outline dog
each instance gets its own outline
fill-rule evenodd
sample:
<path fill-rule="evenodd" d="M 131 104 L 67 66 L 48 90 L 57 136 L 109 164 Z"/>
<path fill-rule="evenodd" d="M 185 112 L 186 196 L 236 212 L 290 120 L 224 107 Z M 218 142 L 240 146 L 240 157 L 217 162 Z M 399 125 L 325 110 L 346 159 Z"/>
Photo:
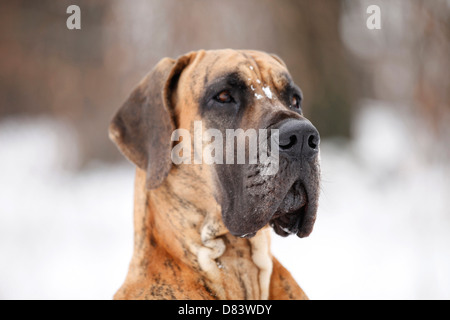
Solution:
<path fill-rule="evenodd" d="M 302 92 L 294 83 L 285 64 L 278 56 L 258 51 L 225 49 L 190 52 L 176 59 L 163 58 L 138 85 L 112 119 L 109 129 L 109 136 L 126 158 L 136 165 L 134 209 L 134 251 L 125 282 L 115 295 L 115 299 L 306 299 L 306 295 L 290 274 L 272 255 L 270 249 L 270 227 L 280 236 L 296 235 L 302 239 L 312 232 L 318 206 L 320 177 L 319 150 L 320 137 L 316 128 L 302 115 Z M 263 175 L 267 167 L 264 163 L 223 164 L 186 161 L 175 165 L 172 160 L 174 146 L 183 142 L 174 139 L 173 131 L 182 128 L 193 135 L 195 121 L 200 121 L 205 129 L 214 128 L 225 135 L 227 129 L 268 129 L 278 131 L 278 170 L 272 175 Z"/>

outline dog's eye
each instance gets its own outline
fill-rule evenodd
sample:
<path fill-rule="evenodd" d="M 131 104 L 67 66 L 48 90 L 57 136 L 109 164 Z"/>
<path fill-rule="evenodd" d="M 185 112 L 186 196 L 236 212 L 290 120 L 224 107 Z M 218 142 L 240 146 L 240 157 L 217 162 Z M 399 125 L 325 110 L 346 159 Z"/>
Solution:
<path fill-rule="evenodd" d="M 225 90 L 221 92 L 215 97 L 215 99 L 216 101 L 222 103 L 230 103 L 234 101 L 234 100 L 229 91 Z"/>
<path fill-rule="evenodd" d="M 291 101 L 291 107 L 292 107 L 299 110 L 301 107 L 301 98 L 297 95 L 296 94 L 292 96 Z"/>

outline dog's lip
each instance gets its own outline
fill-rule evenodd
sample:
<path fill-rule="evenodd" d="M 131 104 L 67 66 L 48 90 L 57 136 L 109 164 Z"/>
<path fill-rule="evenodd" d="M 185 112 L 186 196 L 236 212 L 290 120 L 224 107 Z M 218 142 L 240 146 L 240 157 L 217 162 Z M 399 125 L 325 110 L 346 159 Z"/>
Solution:
<path fill-rule="evenodd" d="M 270 222 L 271 226 L 278 235 L 285 237 L 294 234 L 298 233 L 298 232 L 301 227 L 304 214 L 304 210 L 305 206 L 303 206 L 297 210 L 290 213 L 277 215 Z"/>
<path fill-rule="evenodd" d="M 305 205 L 303 209 L 304 211 L 302 216 L 301 223 L 298 228 L 297 236 L 300 238 L 308 237 L 313 230 L 317 214 L 318 204 L 318 194 L 310 184 L 305 184 L 305 188 L 307 196 L 307 200 Z"/>
<path fill-rule="evenodd" d="M 293 192 L 297 191 L 296 197 L 300 196 L 295 205 L 286 212 L 280 211 L 281 207 L 286 200 L 286 198 L 280 203 L 280 205 L 275 212 L 269 223 L 277 234 L 284 237 L 295 233 L 299 238 L 307 237 L 312 231 L 315 218 L 315 211 L 313 202 L 310 201 L 310 192 L 308 192 L 308 188 L 300 181 L 296 181 L 286 194 L 286 197 Z"/>

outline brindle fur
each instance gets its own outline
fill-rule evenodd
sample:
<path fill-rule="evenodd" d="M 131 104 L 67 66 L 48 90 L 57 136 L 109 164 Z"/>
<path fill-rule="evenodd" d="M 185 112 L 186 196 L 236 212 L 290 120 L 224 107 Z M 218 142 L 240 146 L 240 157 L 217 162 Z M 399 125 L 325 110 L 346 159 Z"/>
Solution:
<path fill-rule="evenodd" d="M 224 129 L 238 126 L 244 128 L 262 128 L 274 113 L 292 117 L 302 117 L 291 112 L 281 103 L 257 103 L 249 98 L 247 107 L 240 111 L 239 122 L 233 122 L 224 110 L 212 113 L 204 109 L 203 99 L 205 88 L 216 79 L 237 70 L 244 79 L 257 77 L 271 86 L 274 95 L 282 96 L 288 73 L 284 64 L 278 57 L 255 51 L 216 50 L 192 52 L 177 59 L 163 59 L 139 85 L 116 115 L 110 127 L 110 136 L 127 158 L 137 165 L 135 185 L 134 214 L 134 251 L 126 280 L 113 298 L 120 299 L 308 299 L 290 274 L 270 253 L 270 234 L 267 226 L 258 231 L 255 237 L 250 239 L 233 236 L 223 222 L 222 209 L 225 189 L 232 186 L 221 183 L 217 176 L 221 174 L 217 165 L 195 164 L 172 165 L 170 158 L 171 143 L 170 134 L 174 128 L 185 128 L 192 132 L 194 120 L 203 120 L 208 126 Z"/>

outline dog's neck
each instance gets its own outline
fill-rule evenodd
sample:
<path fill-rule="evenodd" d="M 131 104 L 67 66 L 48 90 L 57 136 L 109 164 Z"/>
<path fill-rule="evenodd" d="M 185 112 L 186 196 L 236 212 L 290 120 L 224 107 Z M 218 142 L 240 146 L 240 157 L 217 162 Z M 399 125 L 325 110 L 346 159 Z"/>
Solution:
<path fill-rule="evenodd" d="M 153 250 L 157 247 L 166 251 L 169 256 L 175 257 L 184 264 L 201 273 L 213 296 L 220 299 L 230 299 L 229 293 L 240 291 L 240 298 L 257 299 L 268 299 L 269 286 L 272 269 L 272 258 L 270 252 L 270 236 L 268 228 L 261 230 L 251 239 L 236 238 L 229 233 L 222 221 L 220 207 L 215 200 L 210 187 L 212 181 L 203 181 L 205 174 L 197 175 L 187 170 L 174 169 L 165 181 L 157 190 L 147 190 L 145 186 L 146 172 L 137 168 L 135 184 L 134 219 L 135 234 L 134 255 L 130 269 L 130 273 L 140 272 L 136 269 L 142 268 L 142 261 L 146 261 Z"/>

